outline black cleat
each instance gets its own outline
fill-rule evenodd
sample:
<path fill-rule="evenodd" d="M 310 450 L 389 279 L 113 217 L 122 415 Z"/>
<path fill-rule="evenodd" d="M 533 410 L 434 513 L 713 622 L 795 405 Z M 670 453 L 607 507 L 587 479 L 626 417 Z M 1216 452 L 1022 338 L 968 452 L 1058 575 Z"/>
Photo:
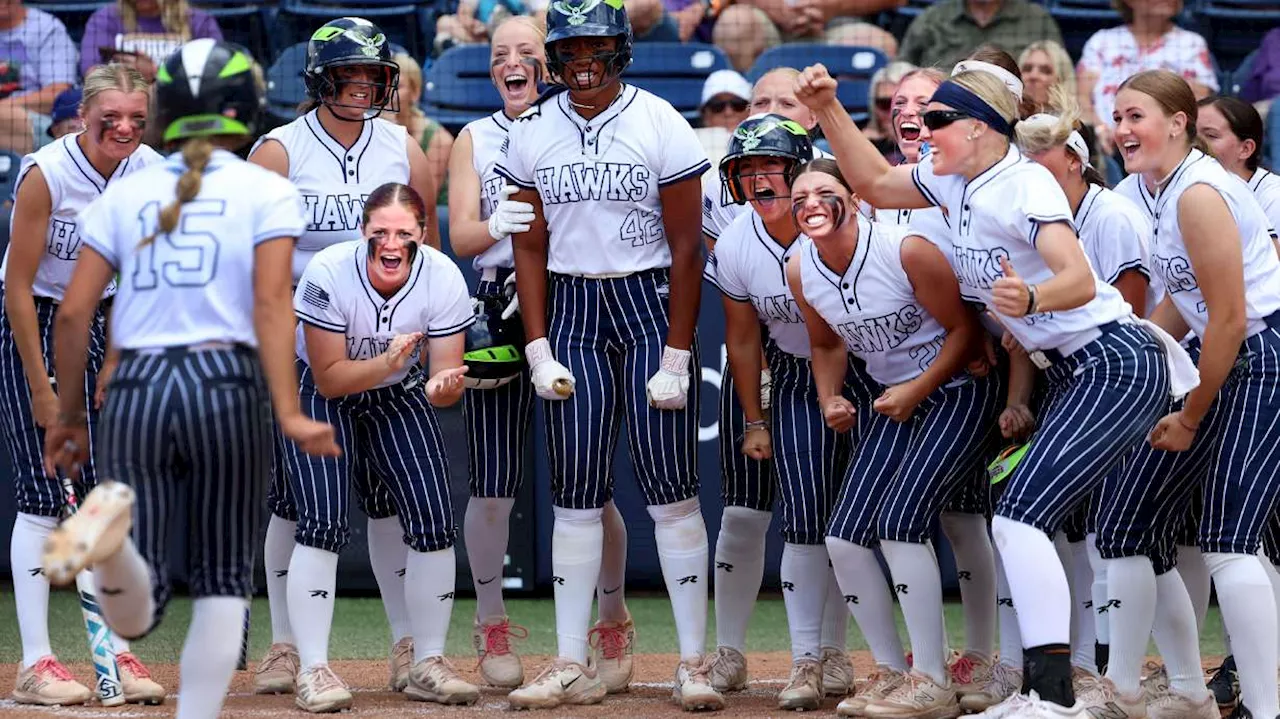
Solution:
<path fill-rule="evenodd" d="M 1225 710 L 1243 706 L 1239 706 L 1240 689 L 1234 657 L 1229 654 L 1223 661 L 1221 665 L 1212 671 L 1211 677 L 1207 683 L 1207 687 L 1212 692 L 1219 707 Z M 1246 718 L 1251 717 L 1247 709 L 1241 717 Z"/>

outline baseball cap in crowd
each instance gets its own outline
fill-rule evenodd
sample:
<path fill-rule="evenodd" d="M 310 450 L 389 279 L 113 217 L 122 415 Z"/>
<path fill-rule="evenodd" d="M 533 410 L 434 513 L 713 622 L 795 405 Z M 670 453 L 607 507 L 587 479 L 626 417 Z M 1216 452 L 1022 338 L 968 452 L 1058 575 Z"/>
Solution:
<path fill-rule="evenodd" d="M 726 94 L 739 98 L 745 102 L 750 102 L 752 89 L 750 83 L 740 74 L 734 70 L 725 69 L 712 72 L 704 82 L 699 109 L 703 107 L 714 98 L 719 95 Z"/>
<path fill-rule="evenodd" d="M 73 87 L 61 92 L 55 99 L 51 113 L 51 120 L 50 127 L 45 131 L 52 137 L 53 127 L 66 120 L 72 119 L 77 116 L 82 98 L 82 89 L 78 87 Z"/>

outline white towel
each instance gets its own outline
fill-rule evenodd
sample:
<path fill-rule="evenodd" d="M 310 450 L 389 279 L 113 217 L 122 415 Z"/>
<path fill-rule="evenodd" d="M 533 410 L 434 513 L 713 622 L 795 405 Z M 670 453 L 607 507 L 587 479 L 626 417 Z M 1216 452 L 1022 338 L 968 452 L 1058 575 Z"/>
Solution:
<path fill-rule="evenodd" d="M 1174 337 L 1151 321 L 1134 317 L 1134 321 L 1156 337 L 1164 348 L 1170 376 L 1170 395 L 1175 401 L 1183 398 L 1200 383 L 1200 378 L 1197 366 L 1185 349 Z"/>

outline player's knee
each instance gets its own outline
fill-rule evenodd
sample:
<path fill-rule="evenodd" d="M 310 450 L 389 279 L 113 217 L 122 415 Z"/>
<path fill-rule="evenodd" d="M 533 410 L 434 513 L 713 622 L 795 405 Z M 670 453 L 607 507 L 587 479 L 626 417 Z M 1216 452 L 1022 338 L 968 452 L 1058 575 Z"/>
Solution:
<path fill-rule="evenodd" d="M 694 516 L 701 518 L 700 503 L 698 497 L 692 497 L 687 499 L 667 504 L 647 506 L 647 510 L 656 525 L 665 524 L 675 524 Z"/>
<path fill-rule="evenodd" d="M 350 530 L 346 523 L 334 523 L 318 521 L 309 521 L 304 516 L 298 520 L 295 542 L 299 545 L 339 554 L 346 547 L 350 539 Z"/>
<path fill-rule="evenodd" d="M 584 525 L 592 525 L 602 523 L 604 508 L 575 509 L 558 506 L 553 506 L 553 517 L 557 523 L 563 522 L 567 524 Z"/>
<path fill-rule="evenodd" d="M 882 541 L 892 541 L 908 543 L 923 543 L 928 539 L 929 529 L 927 523 L 916 521 L 893 521 L 887 518 L 885 513 L 881 513 L 876 523 L 876 535 Z"/>

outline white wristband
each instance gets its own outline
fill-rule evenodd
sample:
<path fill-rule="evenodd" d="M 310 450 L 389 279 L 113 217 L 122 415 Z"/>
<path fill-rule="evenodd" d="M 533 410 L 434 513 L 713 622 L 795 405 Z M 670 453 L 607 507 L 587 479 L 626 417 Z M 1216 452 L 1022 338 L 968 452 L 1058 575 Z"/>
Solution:
<path fill-rule="evenodd" d="M 545 337 L 534 340 L 526 344 L 525 351 L 525 355 L 527 362 L 530 367 L 536 366 L 545 362 L 555 361 L 549 342 Z"/>
<path fill-rule="evenodd" d="M 668 346 L 664 346 L 661 361 L 661 369 L 675 375 L 684 376 L 689 375 L 689 366 L 691 355 L 691 351 L 685 350 L 679 350 Z"/>

